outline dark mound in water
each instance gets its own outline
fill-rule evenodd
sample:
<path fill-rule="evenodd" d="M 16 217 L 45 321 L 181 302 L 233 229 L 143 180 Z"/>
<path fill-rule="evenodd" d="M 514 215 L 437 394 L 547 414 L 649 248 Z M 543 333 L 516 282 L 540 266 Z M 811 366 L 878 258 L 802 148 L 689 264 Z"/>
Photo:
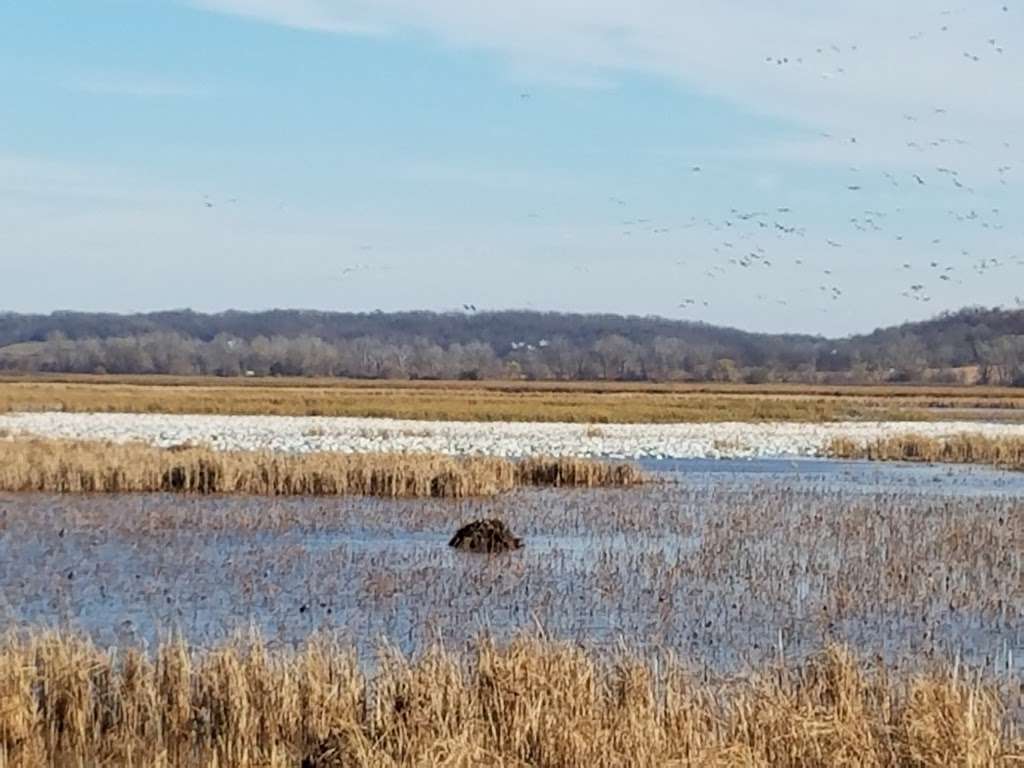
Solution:
<path fill-rule="evenodd" d="M 475 521 L 460 528 L 449 542 L 449 546 L 462 551 L 478 553 L 499 553 L 519 549 L 522 545 L 521 539 L 514 536 L 501 520 L 493 519 Z"/>

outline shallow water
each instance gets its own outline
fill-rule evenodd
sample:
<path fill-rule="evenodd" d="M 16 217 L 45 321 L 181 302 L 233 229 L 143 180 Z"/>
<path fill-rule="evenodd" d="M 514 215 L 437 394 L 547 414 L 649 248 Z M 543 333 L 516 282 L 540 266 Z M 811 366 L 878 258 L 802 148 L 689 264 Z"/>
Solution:
<path fill-rule="evenodd" d="M 790 487 L 811 488 L 823 486 L 854 493 L 896 490 L 918 491 L 925 494 L 946 493 L 958 496 L 996 496 L 1010 494 L 1024 496 L 1024 473 L 1007 471 L 985 466 L 822 459 L 781 457 L 750 459 L 680 459 L 647 460 L 639 462 L 645 469 L 680 479 L 688 484 L 700 483 L 713 484 L 720 482 L 724 474 L 733 482 L 763 481 L 770 480 Z"/>
<path fill-rule="evenodd" d="M 640 489 L 579 491 L 527 490 L 495 499 L 470 501 L 209 497 L 0 495 L 0 618 L 7 629 L 43 625 L 70 627 L 91 634 L 99 643 L 152 642 L 164 633 L 179 631 L 201 646 L 254 626 L 272 643 L 295 644 L 317 631 L 335 634 L 370 654 L 383 637 L 409 652 L 436 638 L 458 646 L 484 629 L 502 636 L 529 628 L 592 646 L 666 647 L 709 669 L 732 672 L 782 655 L 793 659 L 835 640 L 895 660 L 959 656 L 995 672 L 1022 669 L 1024 634 L 1024 475 L 979 468 L 788 460 L 648 462 L 661 481 Z M 445 545 L 453 530 L 471 518 L 501 516 L 526 542 L 524 550 L 492 558 L 454 552 Z"/>

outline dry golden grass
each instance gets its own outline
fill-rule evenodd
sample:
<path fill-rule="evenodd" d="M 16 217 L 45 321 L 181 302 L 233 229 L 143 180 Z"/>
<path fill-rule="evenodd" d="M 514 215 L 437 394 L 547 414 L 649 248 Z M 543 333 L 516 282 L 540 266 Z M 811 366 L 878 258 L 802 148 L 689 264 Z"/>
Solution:
<path fill-rule="evenodd" d="M 560 421 L 581 423 L 759 421 L 821 422 L 848 419 L 925 419 L 952 413 L 958 418 L 987 417 L 1024 418 L 1024 391 L 992 388 L 831 387 L 784 385 L 755 386 L 676 384 L 485 382 L 407 382 L 181 378 L 165 377 L 83 377 L 19 378 L 0 379 L 0 411 L 66 410 L 71 411 L 360 416 L 423 419 L 498 421 Z"/>
<path fill-rule="evenodd" d="M 1024 759 L 1024 745 L 1007 722 L 998 692 L 953 670 L 908 672 L 860 663 L 838 646 L 796 667 L 779 666 L 728 684 L 702 682 L 669 657 L 642 659 L 625 653 L 599 658 L 577 648 L 524 638 L 502 647 L 483 640 L 461 656 L 436 648 L 413 660 L 384 651 L 372 680 L 362 671 L 354 652 L 319 640 L 293 651 L 270 650 L 259 642 L 234 642 L 199 653 L 179 642 L 163 643 L 151 657 L 133 648 L 104 651 L 77 637 L 32 633 L 0 641 L 0 766 L 81 765 L 96 766 L 169 765 L 283 768 L 297 766 L 540 766 L 553 768 L 631 766 L 919 766 L 1011 766 Z"/>
<path fill-rule="evenodd" d="M 960 434 L 946 438 L 931 438 L 910 434 L 875 440 L 866 444 L 844 438 L 834 439 L 828 447 L 828 454 L 835 457 L 887 461 L 908 461 L 965 464 L 988 464 L 1007 469 L 1024 470 L 1024 438 L 992 437 L 979 434 Z"/>
<path fill-rule="evenodd" d="M 722 382 L 594 380 L 590 381 L 526 380 L 443 380 L 353 379 L 330 377 L 291 377 L 287 376 L 226 378 L 210 376 L 180 376 L 153 374 L 93 374 L 33 373 L 29 374 L 0 374 L 0 384 L 31 383 L 192 387 L 272 389 L 308 388 L 370 390 L 384 388 L 399 390 L 538 392 L 597 392 L 739 394 L 837 396 L 882 396 L 900 398 L 970 398 L 981 400 L 1022 399 L 1024 394 L 1012 387 L 981 385 L 891 384 L 865 384 L 861 385 L 782 383 L 751 384 Z"/>
<path fill-rule="evenodd" d="M 187 446 L 163 449 L 137 443 L 122 444 L 52 440 L 0 440 L 0 491 L 76 493 L 176 492 L 196 494 L 236 494 L 281 496 L 304 495 L 319 496 L 362 495 L 394 498 L 415 497 L 454 498 L 494 495 L 521 486 L 587 487 L 635 485 L 643 480 L 640 471 L 632 465 L 571 458 L 535 458 L 519 461 L 490 457 L 457 458 L 438 455 L 406 454 L 348 454 L 328 453 L 284 454 L 268 452 L 222 452 L 203 447 Z"/>

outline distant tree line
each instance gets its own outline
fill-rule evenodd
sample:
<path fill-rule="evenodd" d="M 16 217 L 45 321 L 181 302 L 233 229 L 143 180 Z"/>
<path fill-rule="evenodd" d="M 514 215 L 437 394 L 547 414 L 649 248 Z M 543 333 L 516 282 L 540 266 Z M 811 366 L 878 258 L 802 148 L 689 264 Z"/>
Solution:
<path fill-rule="evenodd" d="M 0 314 L 0 368 L 5 371 L 234 376 L 324 376 L 399 379 L 496 379 L 661 381 L 882 383 L 927 381 L 1024 385 L 1024 311 L 971 308 L 923 322 L 882 329 L 866 335 L 837 339 L 796 335 L 769 335 L 660 318 L 523 312 L 464 314 L 427 313 L 355 314 L 290 311 L 206 315 L 188 311 L 127 315 L 56 313 L 45 315 Z"/>

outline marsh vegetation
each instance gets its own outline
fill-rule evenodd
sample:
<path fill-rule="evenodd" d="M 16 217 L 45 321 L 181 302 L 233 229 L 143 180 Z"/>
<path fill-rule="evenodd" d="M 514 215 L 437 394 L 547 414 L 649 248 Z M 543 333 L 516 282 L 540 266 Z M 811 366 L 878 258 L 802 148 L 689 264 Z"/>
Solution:
<path fill-rule="evenodd" d="M 435 647 L 412 660 L 385 649 L 372 679 L 360 667 L 351 649 L 316 640 L 294 649 L 269 649 L 258 640 L 238 641 L 199 651 L 179 641 L 163 643 L 149 658 L 133 649 L 115 655 L 78 638 L 39 635 L 0 641 L 0 764 L 13 766 L 62 765 L 180 765 L 276 768 L 353 766 L 492 765 L 593 768 L 683 766 L 1010 766 L 1024 757 L 1024 744 L 1008 722 L 999 690 L 956 668 L 905 671 L 877 662 L 864 663 L 837 646 L 794 666 L 776 663 L 741 681 L 710 680 L 670 657 L 641 659 L 625 651 L 597 656 L 567 644 L 525 638 L 500 647 L 485 639 L 458 653 Z"/>
<path fill-rule="evenodd" d="M 138 443 L 123 443 L 21 439 L 0 441 L 0 490 L 13 492 L 98 493 L 165 492 L 192 494 L 240 494 L 260 496 L 361 496 L 458 498 L 495 495 L 522 486 L 583 487 L 620 487 L 640 484 L 644 477 L 635 465 L 574 458 L 531 458 L 518 460 L 490 457 L 453 457 L 440 455 L 307 453 L 294 454 L 266 451 L 216 451 L 211 448 L 187 444 L 169 448 L 158 448 Z"/>
<path fill-rule="evenodd" d="M 866 459 L 876 461 L 930 462 L 960 464 L 985 464 L 1013 470 L 1024 470 L 1024 437 L 997 437 L 968 433 L 939 438 L 910 434 L 889 437 L 864 443 L 841 438 L 832 440 L 827 451 L 828 455 L 850 459 Z"/>
<path fill-rule="evenodd" d="M 544 382 L 362 381 L 319 379 L 218 379 L 194 377 L 152 377 L 75 376 L 35 380 L 19 378 L 0 379 L 0 411 L 43 411 L 377 417 L 426 420 L 561 422 L 592 424 L 608 423 L 745 422 L 789 421 L 810 423 L 851 420 L 997 419 L 1018 421 L 1024 418 L 1024 390 L 980 387 L 835 387 L 808 385 L 747 385 L 598 382 Z"/>

